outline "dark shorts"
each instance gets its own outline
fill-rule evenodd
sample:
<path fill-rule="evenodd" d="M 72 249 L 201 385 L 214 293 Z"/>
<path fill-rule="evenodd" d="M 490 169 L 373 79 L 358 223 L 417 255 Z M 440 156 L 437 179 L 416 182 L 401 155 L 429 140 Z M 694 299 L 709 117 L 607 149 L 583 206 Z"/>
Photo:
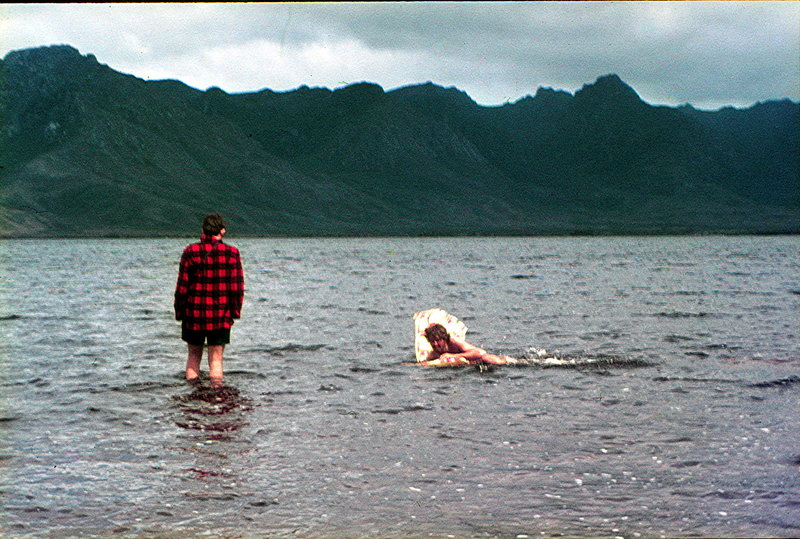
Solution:
<path fill-rule="evenodd" d="M 225 345 L 229 344 L 231 331 L 230 328 L 226 329 L 213 330 L 209 331 L 196 331 L 188 329 L 184 326 L 182 326 L 182 340 L 192 345 L 199 346 L 206 344 L 210 346 L 221 345 Z"/>

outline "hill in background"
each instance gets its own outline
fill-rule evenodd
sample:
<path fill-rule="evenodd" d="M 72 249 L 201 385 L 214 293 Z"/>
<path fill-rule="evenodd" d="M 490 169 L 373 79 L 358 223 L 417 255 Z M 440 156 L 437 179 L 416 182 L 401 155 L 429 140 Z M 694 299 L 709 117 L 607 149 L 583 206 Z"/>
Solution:
<path fill-rule="evenodd" d="M 285 235 L 289 236 L 748 233 L 798 233 L 800 223 L 800 105 L 788 100 L 763 102 L 744 110 L 729 108 L 713 111 L 649 105 L 617 75 L 604 75 L 573 94 L 544 87 L 514 103 L 491 108 L 478 105 L 464 92 L 427 83 L 386 92 L 376 84 L 360 83 L 334 90 L 302 87 L 292 91 L 228 94 L 216 88 L 201 92 L 177 81 L 147 81 L 120 73 L 67 45 L 12 51 L 0 62 L 0 122 L 0 236 L 147 236 L 196 235 L 203 213 L 221 211 L 235 235 Z"/>

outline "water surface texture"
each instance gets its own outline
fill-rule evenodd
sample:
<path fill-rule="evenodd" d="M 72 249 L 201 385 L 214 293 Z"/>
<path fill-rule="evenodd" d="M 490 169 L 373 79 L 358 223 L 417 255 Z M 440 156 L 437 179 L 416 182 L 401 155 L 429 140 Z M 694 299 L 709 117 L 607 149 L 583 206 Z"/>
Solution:
<path fill-rule="evenodd" d="M 360 537 L 675 536 L 746 536 L 797 537 L 800 533 L 800 297 L 799 237 L 359 239 L 228 239 L 241 249 L 246 273 L 246 305 L 226 353 L 226 381 L 221 389 L 182 380 L 186 351 L 171 309 L 180 250 L 192 240 L 17 240 L 0 242 L 0 353 L 2 357 L 0 443 L 3 535 L 14 537 L 115 535 Z M 402 364 L 413 359 L 413 312 L 432 307 L 444 307 L 470 326 L 469 340 L 496 353 L 532 358 L 540 348 L 569 361 L 570 365 L 427 370 Z"/>

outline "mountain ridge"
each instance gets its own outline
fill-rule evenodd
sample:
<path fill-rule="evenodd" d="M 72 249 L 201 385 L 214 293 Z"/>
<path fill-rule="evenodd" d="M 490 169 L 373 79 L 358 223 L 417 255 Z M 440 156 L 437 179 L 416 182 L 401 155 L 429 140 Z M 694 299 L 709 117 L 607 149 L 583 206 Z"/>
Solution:
<path fill-rule="evenodd" d="M 574 93 L 542 87 L 515 102 L 493 107 L 480 106 L 463 91 L 426 82 L 389 90 L 365 81 L 332 90 L 305 86 L 281 93 L 270 90 L 229 94 L 213 87 L 202 92 L 176 80 L 148 81 L 120 73 L 68 45 L 11 51 L 0 63 L 0 109 L 2 116 L 0 187 L 0 237 L 101 236 L 168 236 L 192 234 L 204 212 L 220 210 L 238 235 L 287 236 L 800 233 L 799 105 L 788 100 L 760 102 L 746 109 L 725 108 L 715 111 L 650 105 L 614 73 L 603 75 Z"/>

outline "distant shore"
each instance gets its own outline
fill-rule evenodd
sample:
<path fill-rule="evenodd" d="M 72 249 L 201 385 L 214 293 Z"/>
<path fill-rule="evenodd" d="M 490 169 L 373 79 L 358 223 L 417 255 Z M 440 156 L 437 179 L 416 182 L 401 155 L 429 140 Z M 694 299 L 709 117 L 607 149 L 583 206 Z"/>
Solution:
<path fill-rule="evenodd" d="M 691 231 L 660 231 L 635 233 L 631 232 L 602 232 L 582 231 L 541 234 L 534 233 L 526 234 L 484 234 L 480 233 L 470 234 L 317 234 L 310 235 L 293 234 L 233 234 L 229 240 L 240 239 L 338 239 L 359 238 L 363 239 L 398 238 L 533 238 L 598 237 L 711 237 L 762 236 L 766 237 L 777 236 L 793 236 L 800 235 L 800 230 L 789 230 L 785 231 L 709 231 L 705 232 Z M 193 238 L 197 233 L 188 232 L 184 233 L 125 233 L 103 234 L 81 234 L 0 235 L 0 240 L 48 240 L 129 239 L 178 239 Z"/>

